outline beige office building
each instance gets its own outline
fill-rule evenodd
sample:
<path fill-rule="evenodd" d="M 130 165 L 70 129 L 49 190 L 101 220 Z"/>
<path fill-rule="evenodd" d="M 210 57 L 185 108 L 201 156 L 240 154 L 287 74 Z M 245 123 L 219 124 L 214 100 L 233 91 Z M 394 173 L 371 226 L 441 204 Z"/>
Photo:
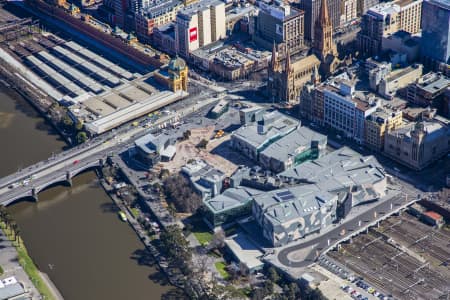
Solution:
<path fill-rule="evenodd" d="M 357 18 L 357 0 L 341 0 L 341 16 L 340 23 L 341 27 L 346 25 Z"/>
<path fill-rule="evenodd" d="M 436 120 L 430 120 L 414 123 L 396 130 L 386 133 L 384 151 L 385 155 L 415 170 L 421 170 L 436 160 L 448 153 L 450 144 L 450 133 L 448 125 Z"/>
<path fill-rule="evenodd" d="M 399 128 L 402 126 L 402 110 L 393 110 L 386 107 L 381 107 L 376 109 L 376 111 L 367 117 L 365 121 L 365 144 L 367 147 L 376 151 L 382 151 L 384 148 L 385 133 Z"/>
<path fill-rule="evenodd" d="M 401 29 L 410 33 L 414 34 L 420 32 L 421 28 L 422 3 L 422 0 L 399 0 L 394 2 L 400 6 L 400 19 L 401 23 L 400 25 Z"/>
<path fill-rule="evenodd" d="M 224 2 L 217 0 L 205 0 L 190 5 L 179 11 L 176 18 L 175 27 L 175 35 L 176 51 L 180 56 L 189 57 L 190 52 L 199 48 L 226 37 L 225 10 L 225 6 Z"/>

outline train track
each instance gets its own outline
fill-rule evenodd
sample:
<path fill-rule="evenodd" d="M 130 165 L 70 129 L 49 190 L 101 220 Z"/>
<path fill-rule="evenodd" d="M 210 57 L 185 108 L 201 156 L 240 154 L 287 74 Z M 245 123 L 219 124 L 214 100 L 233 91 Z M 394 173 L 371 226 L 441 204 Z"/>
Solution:
<path fill-rule="evenodd" d="M 344 260 L 346 266 L 356 273 L 363 276 L 376 287 L 383 291 L 387 291 L 404 299 L 424 299 L 437 298 L 443 295 L 445 291 L 442 288 L 446 286 L 446 280 L 439 274 L 428 268 L 412 257 L 406 254 L 403 254 L 395 248 L 370 234 L 366 234 L 354 239 L 353 243 L 343 246 L 348 256 L 343 256 L 336 252 L 330 253 L 330 256 L 339 261 Z"/>

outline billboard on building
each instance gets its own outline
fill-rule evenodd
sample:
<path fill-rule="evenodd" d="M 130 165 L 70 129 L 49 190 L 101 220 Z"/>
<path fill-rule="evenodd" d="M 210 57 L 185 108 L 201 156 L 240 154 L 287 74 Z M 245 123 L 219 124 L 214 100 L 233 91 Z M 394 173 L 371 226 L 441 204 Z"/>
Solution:
<path fill-rule="evenodd" d="M 194 27 L 189 29 L 189 42 L 191 43 L 197 41 L 198 38 L 197 27 Z"/>

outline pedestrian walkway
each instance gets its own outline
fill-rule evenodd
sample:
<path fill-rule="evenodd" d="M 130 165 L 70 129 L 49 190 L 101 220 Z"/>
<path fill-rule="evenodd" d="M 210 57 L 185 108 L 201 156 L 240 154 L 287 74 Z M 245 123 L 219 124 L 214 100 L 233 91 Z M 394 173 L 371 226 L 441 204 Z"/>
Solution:
<path fill-rule="evenodd" d="M 6 236 L 0 228 L 0 247 L 1 251 L 0 260 L 0 265 L 4 272 L 0 277 L 2 279 L 7 277 L 14 276 L 19 282 L 23 284 L 24 289 L 33 300 L 41 299 L 40 294 L 34 286 L 26 273 L 19 263 L 18 256 L 16 249 Z"/>

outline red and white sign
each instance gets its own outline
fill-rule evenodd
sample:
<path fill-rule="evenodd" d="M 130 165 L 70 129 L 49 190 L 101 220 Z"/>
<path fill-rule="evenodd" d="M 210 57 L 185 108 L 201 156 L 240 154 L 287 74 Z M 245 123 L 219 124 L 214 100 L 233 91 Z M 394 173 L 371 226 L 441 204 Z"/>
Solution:
<path fill-rule="evenodd" d="M 190 43 L 195 42 L 197 40 L 198 36 L 197 31 L 197 27 L 194 27 L 189 29 L 189 39 Z"/>

